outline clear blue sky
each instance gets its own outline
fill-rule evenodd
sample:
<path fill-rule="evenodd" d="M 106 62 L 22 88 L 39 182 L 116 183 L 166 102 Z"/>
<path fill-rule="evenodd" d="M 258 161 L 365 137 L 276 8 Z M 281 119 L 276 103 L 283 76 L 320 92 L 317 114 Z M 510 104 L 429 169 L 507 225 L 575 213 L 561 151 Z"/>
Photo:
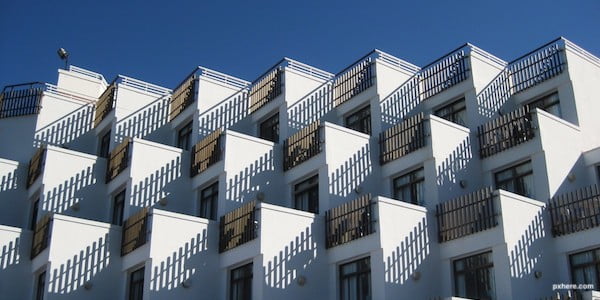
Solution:
<path fill-rule="evenodd" d="M 182 2 L 174 0 L 122 1 L 49 0 L 41 1 L 19 0 L 0 0 L 0 86 L 31 81 L 56 82 L 56 69 L 63 66 L 55 51 L 61 46 L 70 51 L 70 63 L 101 73 L 110 81 L 119 73 L 171 88 L 183 79 L 195 66 L 200 65 L 251 81 L 284 56 L 289 57 L 333 73 L 337 72 L 371 50 L 377 48 L 421 67 L 466 42 L 470 42 L 506 60 L 511 60 L 559 36 L 563 36 L 600 57 L 600 0 L 570 1 L 501 1 L 325 1 L 302 0 L 298 1 L 227 1 L 223 0 Z"/>

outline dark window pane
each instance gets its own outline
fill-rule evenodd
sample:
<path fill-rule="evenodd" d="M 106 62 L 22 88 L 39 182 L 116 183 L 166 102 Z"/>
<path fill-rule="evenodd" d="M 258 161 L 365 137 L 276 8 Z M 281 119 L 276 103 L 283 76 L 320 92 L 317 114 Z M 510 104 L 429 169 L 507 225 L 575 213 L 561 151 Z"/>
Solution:
<path fill-rule="evenodd" d="M 182 149 L 185 150 L 190 150 L 191 146 L 191 140 L 193 128 L 193 122 L 191 121 L 188 123 L 178 131 L 177 146 L 177 147 Z"/>
<path fill-rule="evenodd" d="M 306 211 L 314 213 L 318 213 L 319 196 L 318 191 L 318 174 L 312 177 L 295 185 L 294 190 L 294 208 L 300 210 Z"/>
<path fill-rule="evenodd" d="M 442 118 L 457 124 L 464 126 L 466 126 L 466 111 L 465 98 L 462 98 L 445 106 L 435 111 L 435 115 Z"/>
<path fill-rule="evenodd" d="M 34 202 L 32 206 L 32 212 L 31 217 L 30 228 L 31 230 L 35 230 L 35 224 L 36 226 L 39 210 L 39 198 L 37 198 Z"/>
<path fill-rule="evenodd" d="M 101 157 L 108 157 L 110 152 L 109 149 L 110 145 L 110 141 L 111 131 L 108 131 L 107 133 L 103 135 L 100 141 L 99 154 L 97 154 Z"/>
<path fill-rule="evenodd" d="M 570 262 L 572 278 L 572 283 L 577 284 L 594 284 L 595 288 L 600 286 L 600 248 L 591 250 L 570 255 Z"/>
<path fill-rule="evenodd" d="M 218 182 L 215 182 L 208 187 L 203 189 L 200 193 L 200 201 L 199 205 L 200 207 L 199 212 L 199 216 L 203 218 L 212 219 L 212 220 L 216 219 L 216 211 L 218 200 Z"/>
<path fill-rule="evenodd" d="M 393 193 L 394 198 L 401 201 L 419 205 L 424 205 L 424 172 L 423 168 L 421 168 L 406 174 L 400 176 L 394 179 L 393 184 Z"/>
<path fill-rule="evenodd" d="M 46 272 L 45 271 L 41 273 L 40 273 L 37 278 L 36 293 L 35 299 L 38 300 L 42 300 L 44 299 L 45 287 L 46 276 Z"/>
<path fill-rule="evenodd" d="M 483 253 L 453 261 L 454 272 L 455 296 L 473 299 L 495 299 L 495 290 L 494 271 L 492 257 L 492 252 Z"/>
<path fill-rule="evenodd" d="M 264 121 L 260 124 L 259 129 L 259 137 L 266 140 L 272 141 L 277 143 L 279 139 L 279 114 L 277 113 Z"/>
<path fill-rule="evenodd" d="M 113 204 L 113 209 L 111 222 L 112 224 L 121 226 L 123 222 L 124 205 L 125 199 L 125 190 L 124 190 L 120 192 L 114 197 Z"/>
<path fill-rule="evenodd" d="M 531 161 L 526 162 L 495 173 L 495 182 L 496 188 L 505 190 L 528 197 L 533 197 L 534 191 L 533 172 L 531 166 Z"/>
<path fill-rule="evenodd" d="M 235 269 L 231 270 L 230 277 L 230 300 L 250 300 L 252 297 L 252 293 L 253 263 L 248 264 Z"/>
<path fill-rule="evenodd" d="M 143 300 L 144 280 L 144 272 L 145 268 L 141 268 L 133 272 L 130 274 L 129 285 L 129 295 L 128 299 L 131 300 Z"/>
<path fill-rule="evenodd" d="M 538 99 L 531 102 L 526 105 L 532 110 L 535 108 L 539 108 L 545 111 L 558 117 L 561 117 L 560 101 L 557 92 L 551 94 Z"/>
<path fill-rule="evenodd" d="M 346 123 L 346 127 L 367 134 L 371 134 L 371 119 L 370 106 L 367 106 L 347 116 L 345 121 Z"/>
<path fill-rule="evenodd" d="M 371 281 L 370 258 L 367 257 L 362 259 L 345 264 L 340 266 L 339 281 L 340 279 L 340 296 L 342 300 L 351 300 L 349 299 L 364 300 L 371 299 Z"/>

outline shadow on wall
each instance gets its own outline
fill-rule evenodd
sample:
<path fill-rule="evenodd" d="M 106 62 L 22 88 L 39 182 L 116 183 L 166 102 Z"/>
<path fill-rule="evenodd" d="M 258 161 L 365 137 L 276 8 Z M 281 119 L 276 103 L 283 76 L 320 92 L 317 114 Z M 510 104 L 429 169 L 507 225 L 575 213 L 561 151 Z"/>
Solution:
<path fill-rule="evenodd" d="M 199 138 L 202 139 L 219 128 L 224 130 L 231 127 L 247 116 L 248 112 L 247 92 L 243 91 L 235 94 L 218 103 L 204 112 L 200 113 L 199 118 Z"/>
<path fill-rule="evenodd" d="M 367 144 L 355 153 L 332 173 L 330 174 L 329 183 L 329 191 L 331 195 L 342 197 L 346 197 L 354 193 L 359 186 L 364 182 L 373 171 L 373 167 L 371 163 L 370 155 L 371 153 L 369 144 Z"/>
<path fill-rule="evenodd" d="M 476 97 L 478 108 L 478 113 L 485 118 L 492 118 L 497 116 L 500 109 L 504 106 L 511 95 L 511 90 L 508 70 L 504 70 L 495 77 Z"/>
<path fill-rule="evenodd" d="M 2 178 L 0 182 L 0 192 L 7 192 L 18 189 L 17 178 L 17 171 L 16 169 L 11 172 L 7 174 L 2 176 Z"/>
<path fill-rule="evenodd" d="M 540 210 L 528 226 L 527 230 L 522 235 L 520 239 L 510 252 L 510 265 L 511 277 L 516 278 L 522 278 L 527 275 L 533 273 L 536 266 L 540 261 L 542 257 L 542 252 L 545 247 L 540 243 L 541 239 L 545 237 L 544 225 L 542 215 L 543 210 Z"/>
<path fill-rule="evenodd" d="M 17 237 L 16 239 L 9 241 L 8 245 L 4 245 L 0 254 L 0 270 L 5 270 L 11 266 L 19 264 L 21 258 L 20 251 L 20 244 L 21 238 Z"/>
<path fill-rule="evenodd" d="M 91 245 L 82 250 L 57 268 L 53 268 L 51 275 L 49 277 L 49 287 L 48 291 L 51 293 L 62 294 L 70 293 L 76 291 L 86 283 L 94 278 L 102 271 L 107 268 L 110 262 L 110 256 L 109 245 L 110 241 L 107 234 Z"/>
<path fill-rule="evenodd" d="M 169 98 L 166 96 L 159 98 L 129 115 L 116 123 L 116 137 L 132 137 L 161 142 L 160 137 L 153 136 L 160 128 L 167 124 L 169 108 Z"/>
<path fill-rule="evenodd" d="M 38 147 L 43 144 L 47 144 L 60 146 L 71 142 L 80 137 L 92 129 L 92 127 L 94 116 L 94 107 L 91 105 L 83 105 L 83 106 L 40 129 L 35 132 L 34 147 Z"/>
<path fill-rule="evenodd" d="M 180 190 L 177 186 L 178 181 L 183 179 L 182 176 L 182 168 L 181 157 L 178 157 L 170 162 L 134 185 L 132 189 L 130 205 L 140 207 L 140 208 L 153 206 L 161 200 L 170 196 L 177 195 Z"/>
<path fill-rule="evenodd" d="M 295 132 L 322 118 L 333 109 L 332 90 L 332 86 L 331 82 L 326 82 L 309 93 L 300 100 L 292 105 L 287 109 L 288 121 L 288 127 L 290 128 L 290 132 L 288 132 L 288 136 L 292 135 Z"/>
<path fill-rule="evenodd" d="M 438 199 L 440 203 L 458 196 L 465 193 L 464 192 L 457 183 L 458 183 L 462 180 L 472 179 L 469 176 L 468 169 L 472 162 L 473 155 L 472 153 L 470 136 L 467 136 L 448 157 L 446 157 L 442 163 L 437 165 L 437 176 L 436 180 L 440 197 Z M 476 186 L 476 184 L 471 184 L 471 186 Z"/>
<path fill-rule="evenodd" d="M 94 176 L 97 172 L 98 163 L 96 162 L 91 166 L 79 172 L 74 176 L 48 191 L 47 191 L 42 200 L 42 208 L 47 211 L 64 214 L 75 204 L 82 204 L 86 201 L 95 201 L 99 199 L 89 199 L 96 195 L 93 191 L 97 189 L 97 178 Z"/>
<path fill-rule="evenodd" d="M 405 82 L 398 88 L 380 102 L 382 122 L 382 131 L 399 123 L 409 115 L 420 103 L 420 90 L 419 86 L 420 82 L 420 76 L 414 75 Z"/>
<path fill-rule="evenodd" d="M 423 218 L 404 239 L 400 244 L 385 261 L 385 282 L 401 285 L 405 284 L 415 273 L 419 271 L 419 267 L 423 264 L 430 254 L 430 242 L 428 234 L 428 226 L 426 218 Z"/>
<path fill-rule="evenodd" d="M 241 203 L 251 200 L 255 198 L 255 193 L 259 191 L 264 191 L 268 188 L 273 186 L 273 181 L 275 177 L 275 163 L 273 150 L 270 150 L 249 166 L 245 167 L 244 170 L 228 179 L 226 190 L 227 200 L 229 201 Z M 269 202 L 268 199 L 264 202 Z"/>
<path fill-rule="evenodd" d="M 208 249 L 207 240 L 207 230 L 205 229 L 188 242 L 170 255 L 165 261 L 161 261 L 159 266 L 154 266 L 152 272 L 150 284 L 151 291 L 171 290 L 179 287 L 181 283 L 187 280 L 193 280 L 194 277 L 207 276 L 213 276 L 206 273 L 208 269 L 202 271 L 202 267 L 207 265 L 209 261 L 208 257 L 203 257 L 199 254 Z M 196 284 L 201 284 L 199 280 Z M 206 287 L 210 289 L 215 287 Z"/>

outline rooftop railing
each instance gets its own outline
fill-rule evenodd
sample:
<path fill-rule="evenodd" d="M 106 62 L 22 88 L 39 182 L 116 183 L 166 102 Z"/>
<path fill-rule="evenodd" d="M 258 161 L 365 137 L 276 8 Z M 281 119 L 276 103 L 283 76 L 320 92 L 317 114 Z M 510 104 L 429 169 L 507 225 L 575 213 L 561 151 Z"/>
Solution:
<path fill-rule="evenodd" d="M 363 237 L 375 232 L 375 217 L 373 212 L 375 204 L 370 195 L 363 195 L 363 196 L 325 212 L 326 228 L 326 248 L 334 247 Z"/>
<path fill-rule="evenodd" d="M 379 139 L 380 147 L 380 164 L 385 164 L 417 150 L 425 146 L 426 144 L 426 134 L 424 114 L 422 112 L 414 116 L 406 119 L 400 123 L 380 133 Z"/>
<path fill-rule="evenodd" d="M 39 254 L 48 247 L 50 239 L 50 233 L 52 222 L 52 218 L 50 214 L 46 214 L 36 223 L 33 235 L 31 251 L 31 259 L 35 258 Z"/>
<path fill-rule="evenodd" d="M 219 252 L 221 253 L 239 246 L 256 238 L 258 234 L 258 229 L 259 223 L 257 213 L 258 210 L 256 201 L 251 201 L 236 209 L 220 217 L 219 232 Z"/>
<path fill-rule="evenodd" d="M 527 105 L 478 127 L 478 135 L 480 150 L 480 158 L 488 157 L 528 141 L 534 138 L 535 134 L 534 128 L 532 124 L 532 113 Z"/>
<path fill-rule="evenodd" d="M 320 153 L 323 149 L 324 140 L 323 127 L 320 123 L 320 121 L 316 121 L 298 131 L 284 141 L 283 149 L 284 153 L 284 172 L 306 161 Z"/>
<path fill-rule="evenodd" d="M 555 237 L 590 229 L 596 227 L 600 226 L 600 189 L 596 184 L 570 193 L 557 196 L 551 199 L 548 204 L 549 212 L 552 222 L 552 233 Z"/>
<path fill-rule="evenodd" d="M 197 81 L 198 78 L 196 74 L 192 74 L 192 75 L 188 77 L 177 87 L 173 91 L 170 103 L 170 107 L 169 120 L 173 120 L 182 112 L 188 107 L 196 101 Z"/>
<path fill-rule="evenodd" d="M 510 62 L 508 68 L 511 75 L 511 81 L 512 93 L 517 93 L 558 75 L 562 73 L 564 69 L 564 60 L 563 56 L 564 48 L 564 41 L 561 39 L 557 39 Z"/>
<path fill-rule="evenodd" d="M 110 182 L 111 180 L 115 178 L 123 171 L 129 166 L 129 156 L 131 145 L 131 139 L 127 138 L 121 143 L 117 146 L 110 152 L 109 157 L 107 161 L 106 178 L 106 183 Z"/>
<path fill-rule="evenodd" d="M 149 230 L 149 221 L 150 215 L 147 207 L 142 209 L 138 212 L 127 219 L 123 224 L 122 238 L 121 249 L 121 256 L 123 256 L 134 251 L 136 249 L 144 245 L 147 241 L 150 235 Z"/>
<path fill-rule="evenodd" d="M 468 52 L 470 46 L 467 44 L 453 51 L 439 59 L 422 68 L 419 74 L 421 82 L 421 98 L 424 100 L 433 96 L 467 79 L 470 71 L 467 61 Z"/>
<path fill-rule="evenodd" d="M 334 106 L 337 106 L 347 101 L 353 97 L 372 87 L 375 81 L 375 75 L 373 63 L 371 57 L 368 57 L 363 60 L 358 62 L 335 77 L 333 88 L 333 98 Z"/>
<path fill-rule="evenodd" d="M 95 106 L 95 110 L 94 127 L 97 127 L 104 118 L 114 109 L 116 90 L 116 81 L 113 81 L 101 95 L 98 99 Z"/>
<path fill-rule="evenodd" d="M 35 82 L 29 83 L 5 86 L 0 96 L 0 119 L 4 118 L 38 114 L 41 108 L 41 100 L 45 87 L 45 83 Z"/>
<path fill-rule="evenodd" d="M 437 205 L 436 212 L 438 223 L 438 239 L 440 243 L 456 239 L 498 226 L 498 217 L 499 213 L 496 209 L 497 196 L 495 196 L 491 186 L 480 190 Z"/>
<path fill-rule="evenodd" d="M 211 133 L 192 147 L 191 152 L 192 157 L 191 162 L 191 167 L 190 176 L 193 177 L 203 172 L 211 166 L 222 159 L 222 148 L 223 132 L 220 128 Z"/>
<path fill-rule="evenodd" d="M 28 188 L 35 182 L 38 177 L 42 174 L 45 162 L 46 148 L 47 147 L 43 146 L 38 148 L 29 162 L 28 168 L 27 187 Z"/>
<path fill-rule="evenodd" d="M 283 68 L 279 66 L 269 72 L 258 80 L 252 84 L 249 94 L 249 104 L 248 108 L 250 114 L 256 111 L 274 99 L 282 93 L 283 83 Z"/>

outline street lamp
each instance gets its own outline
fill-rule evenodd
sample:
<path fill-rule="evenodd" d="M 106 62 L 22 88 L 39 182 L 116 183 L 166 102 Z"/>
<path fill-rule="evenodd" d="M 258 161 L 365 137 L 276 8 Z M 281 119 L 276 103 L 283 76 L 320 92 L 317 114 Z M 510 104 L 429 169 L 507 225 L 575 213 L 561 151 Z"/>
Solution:
<path fill-rule="evenodd" d="M 65 70 L 67 69 L 68 63 L 68 59 L 69 53 L 63 48 L 59 48 L 57 51 L 58 56 L 63 60 L 65 61 Z"/>

